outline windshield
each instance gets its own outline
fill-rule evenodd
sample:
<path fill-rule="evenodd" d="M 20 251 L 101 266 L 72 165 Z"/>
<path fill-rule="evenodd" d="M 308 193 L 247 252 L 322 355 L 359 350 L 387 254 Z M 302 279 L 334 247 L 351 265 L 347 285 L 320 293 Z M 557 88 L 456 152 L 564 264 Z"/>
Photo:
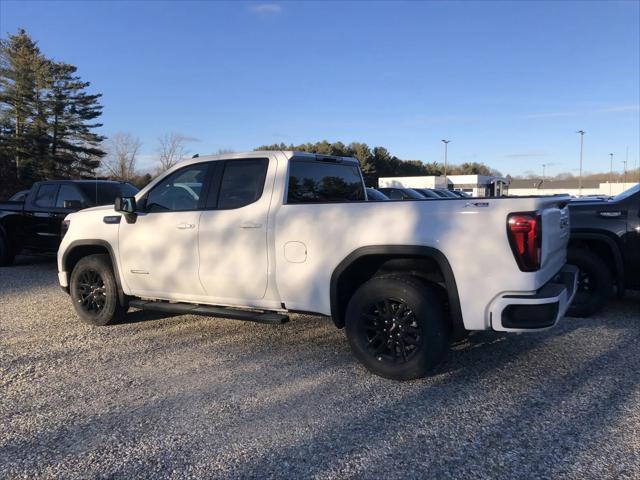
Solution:
<path fill-rule="evenodd" d="M 640 184 L 636 184 L 636 185 L 624 191 L 611 199 L 614 201 L 619 201 L 624 199 L 638 192 L 640 192 Z"/>
<path fill-rule="evenodd" d="M 425 195 L 423 195 L 412 189 L 407 188 L 405 191 L 406 195 L 412 199 L 422 199 L 426 198 Z"/>
<path fill-rule="evenodd" d="M 367 196 L 369 200 L 375 200 L 379 201 L 388 200 L 390 199 L 384 194 L 373 188 L 367 188 Z"/>
<path fill-rule="evenodd" d="M 113 204 L 116 197 L 127 197 L 134 196 L 138 191 L 138 189 L 132 185 L 127 183 L 113 183 L 99 182 L 95 183 L 89 182 L 85 182 L 77 184 L 87 198 L 89 199 L 91 205 L 97 206 Z"/>

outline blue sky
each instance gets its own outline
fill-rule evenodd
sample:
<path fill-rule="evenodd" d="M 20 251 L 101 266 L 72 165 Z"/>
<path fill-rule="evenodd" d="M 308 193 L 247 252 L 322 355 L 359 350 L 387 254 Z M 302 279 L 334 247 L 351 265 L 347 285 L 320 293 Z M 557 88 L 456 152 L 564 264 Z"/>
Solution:
<path fill-rule="evenodd" d="M 171 131 L 199 139 L 189 145 L 190 152 L 209 153 L 223 148 L 239 151 L 274 142 L 297 143 L 320 140 L 363 141 L 371 145 L 383 145 L 402 159 L 442 160 L 442 138 L 450 138 L 450 162 L 482 161 L 506 173 L 541 172 L 544 162 L 550 174 L 578 169 L 579 139 L 576 130 L 585 129 L 585 170 L 607 171 L 610 151 L 615 153 L 615 167 L 620 170 L 628 146 L 630 167 L 637 162 L 640 145 L 640 1 L 531 2 L 513 1 L 485 2 L 221 2 L 191 1 L 38 2 L 1 0 L 0 5 L 0 31 L 3 37 L 23 27 L 35 38 L 46 55 L 78 65 L 80 75 L 104 96 L 103 134 L 128 131 L 142 139 L 143 167 L 155 152 L 158 135 Z"/>

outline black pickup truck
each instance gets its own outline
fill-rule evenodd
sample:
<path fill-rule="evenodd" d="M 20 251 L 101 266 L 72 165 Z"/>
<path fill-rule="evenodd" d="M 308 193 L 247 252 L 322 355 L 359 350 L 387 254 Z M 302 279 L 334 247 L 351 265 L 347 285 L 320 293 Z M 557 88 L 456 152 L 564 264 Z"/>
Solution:
<path fill-rule="evenodd" d="M 626 289 L 640 289 L 640 185 L 637 185 L 614 197 L 573 201 L 569 204 L 571 228 L 571 236 L 568 253 L 568 263 L 578 266 L 580 270 L 577 293 L 567 314 L 582 317 L 591 315 L 604 306 L 612 294 L 615 285 L 617 296 L 622 297 Z"/>
<path fill-rule="evenodd" d="M 16 254 L 25 251 L 40 253 L 53 253 L 57 251 L 61 238 L 61 226 L 63 220 L 68 214 L 84 208 L 114 203 L 116 197 L 136 195 L 138 189 L 129 183 L 100 180 L 56 180 L 35 183 L 22 201 L 11 201 L 0 203 L 0 266 L 10 265 Z"/>

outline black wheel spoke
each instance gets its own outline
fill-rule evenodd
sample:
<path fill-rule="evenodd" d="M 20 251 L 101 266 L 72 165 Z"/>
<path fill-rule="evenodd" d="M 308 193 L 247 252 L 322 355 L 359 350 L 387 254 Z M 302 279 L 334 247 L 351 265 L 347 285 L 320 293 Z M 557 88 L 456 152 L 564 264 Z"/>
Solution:
<path fill-rule="evenodd" d="M 376 300 L 364 308 L 361 314 L 361 325 L 365 343 L 365 347 L 373 356 L 382 361 L 393 363 L 404 363 L 411 360 L 413 354 L 417 352 L 422 343 L 421 329 L 410 306 L 403 300 L 395 298 L 385 298 Z"/>
<path fill-rule="evenodd" d="M 92 269 L 87 269 L 79 274 L 77 284 L 77 301 L 84 310 L 94 315 L 99 314 L 104 308 L 107 301 L 104 281 L 99 272 Z"/>

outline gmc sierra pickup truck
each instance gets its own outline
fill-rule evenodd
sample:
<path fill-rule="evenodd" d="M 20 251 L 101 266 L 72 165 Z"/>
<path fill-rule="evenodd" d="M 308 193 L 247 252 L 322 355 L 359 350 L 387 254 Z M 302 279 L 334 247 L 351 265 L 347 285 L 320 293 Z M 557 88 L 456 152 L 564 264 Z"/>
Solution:
<path fill-rule="evenodd" d="M 16 254 L 25 251 L 41 253 L 55 253 L 60 245 L 62 221 L 68 214 L 83 208 L 99 205 L 113 204 L 116 197 L 136 195 L 138 189 L 129 183 L 101 180 L 53 180 L 35 183 L 22 199 L 0 203 L 0 266 L 11 265 Z"/>
<path fill-rule="evenodd" d="M 182 162 L 149 184 L 134 197 L 118 198 L 113 206 L 92 208 L 69 215 L 65 221 L 68 228 L 58 251 L 59 283 L 69 294 L 79 318 L 93 325 L 107 325 L 120 319 L 129 308 L 217 316 L 266 323 L 284 323 L 288 312 L 309 312 L 330 317 L 338 328 L 344 327 L 354 355 L 372 372 L 395 380 L 422 377 L 444 357 L 451 339 L 469 330 L 532 331 L 553 327 L 564 314 L 575 292 L 577 269 L 565 263 L 569 236 L 568 197 L 462 199 L 369 202 L 357 159 L 292 152 L 261 151 L 241 154 L 201 157 Z"/>
<path fill-rule="evenodd" d="M 569 203 L 571 227 L 571 235 L 568 253 L 569 261 L 578 267 L 580 271 L 576 296 L 569 310 L 571 316 L 586 317 L 600 310 L 612 296 L 614 284 L 618 295 L 622 297 L 626 289 L 640 290 L 640 185 L 636 185 L 614 197 L 606 198 L 581 199 Z"/>

